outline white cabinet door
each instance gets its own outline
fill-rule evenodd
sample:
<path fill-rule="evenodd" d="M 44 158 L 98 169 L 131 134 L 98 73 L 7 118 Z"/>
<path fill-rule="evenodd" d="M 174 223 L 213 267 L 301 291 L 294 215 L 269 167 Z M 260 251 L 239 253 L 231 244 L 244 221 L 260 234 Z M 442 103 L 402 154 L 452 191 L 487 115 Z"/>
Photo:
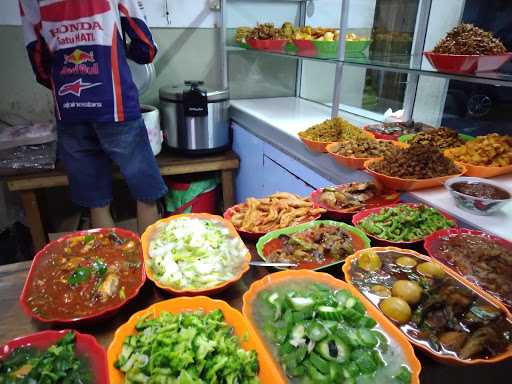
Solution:
<path fill-rule="evenodd" d="M 233 149 L 238 155 L 240 159 L 240 167 L 236 175 L 235 186 L 235 200 L 237 203 L 242 202 L 249 197 L 264 197 L 263 187 L 264 183 L 263 162 L 263 151 L 264 143 L 257 137 L 236 124 L 232 124 L 233 132 Z"/>
<path fill-rule="evenodd" d="M 308 196 L 314 189 L 314 188 L 292 173 L 285 168 L 268 157 L 264 155 L 264 189 L 263 191 L 266 196 L 278 192 L 288 192 L 303 196 Z"/>

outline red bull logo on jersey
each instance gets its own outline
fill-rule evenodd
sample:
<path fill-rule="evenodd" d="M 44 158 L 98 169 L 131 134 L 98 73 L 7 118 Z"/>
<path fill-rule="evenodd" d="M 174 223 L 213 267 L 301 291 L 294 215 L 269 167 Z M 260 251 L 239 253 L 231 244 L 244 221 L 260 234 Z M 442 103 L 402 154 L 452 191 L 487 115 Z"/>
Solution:
<path fill-rule="evenodd" d="M 102 84 L 100 83 L 89 83 L 85 82 L 80 78 L 74 82 L 65 84 L 61 86 L 58 92 L 59 97 L 60 96 L 64 96 L 70 94 L 77 96 L 81 96 L 81 92 L 84 90 L 92 88 Z"/>
<path fill-rule="evenodd" d="M 75 49 L 70 55 L 64 55 L 64 64 L 70 63 L 73 64 L 77 65 L 85 63 L 94 63 L 95 61 L 94 57 L 94 53 L 95 52 L 91 51 L 87 53 L 79 49 Z"/>
<path fill-rule="evenodd" d="M 64 64 L 60 72 L 61 75 L 99 75 L 99 66 L 94 57 L 94 51 L 86 52 L 79 49 L 75 49 L 72 53 L 68 55 L 64 54 Z M 72 64 L 72 66 L 66 66 L 66 64 Z M 86 65 L 90 63 L 93 65 Z"/>

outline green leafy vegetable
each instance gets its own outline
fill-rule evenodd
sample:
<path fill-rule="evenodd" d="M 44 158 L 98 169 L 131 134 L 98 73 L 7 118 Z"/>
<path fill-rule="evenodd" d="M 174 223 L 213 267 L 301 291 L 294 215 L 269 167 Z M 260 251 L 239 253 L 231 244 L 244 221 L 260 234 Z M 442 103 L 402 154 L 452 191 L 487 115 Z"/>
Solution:
<path fill-rule="evenodd" d="M 206 314 L 202 312 L 184 312 L 177 314 L 163 312 L 157 317 L 147 317 L 140 319 L 136 326 L 137 334 L 128 337 L 124 340 L 122 349 L 114 366 L 125 373 L 125 383 L 152 383 L 207 384 L 211 383 L 226 384 L 235 384 L 239 383 L 252 384 L 259 383 L 258 374 L 259 368 L 256 352 L 241 349 L 239 338 L 233 334 L 233 330 L 224 320 L 223 314 L 219 309 Z"/>
<path fill-rule="evenodd" d="M 87 281 L 90 278 L 91 274 L 91 269 L 89 268 L 83 267 L 79 267 L 75 269 L 75 271 L 68 277 L 68 282 L 71 286 L 75 286 L 82 283 Z"/>
<path fill-rule="evenodd" d="M 15 349 L 9 356 L 0 362 L 0 384 L 29 384 L 33 383 L 44 384 L 77 384 L 75 383 L 87 384 L 92 383 L 92 375 L 85 361 L 77 357 L 75 351 L 75 335 L 70 331 L 60 340 L 56 344 L 51 346 L 45 351 L 41 351 L 31 347 L 23 347 Z"/>

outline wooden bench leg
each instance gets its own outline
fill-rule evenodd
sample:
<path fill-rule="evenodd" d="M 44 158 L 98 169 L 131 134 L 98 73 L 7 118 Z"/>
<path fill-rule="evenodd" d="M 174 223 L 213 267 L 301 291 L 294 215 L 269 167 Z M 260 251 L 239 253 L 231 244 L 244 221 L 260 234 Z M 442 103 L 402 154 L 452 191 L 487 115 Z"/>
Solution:
<path fill-rule="evenodd" d="M 234 205 L 234 185 L 233 170 L 226 170 L 221 172 L 221 180 L 222 184 L 223 202 L 224 210 Z"/>
<path fill-rule="evenodd" d="M 35 191 L 33 190 L 25 190 L 20 192 L 23 207 L 25 212 L 27 223 L 29 227 L 33 241 L 35 250 L 36 252 L 40 250 L 46 243 L 46 237 L 42 222 L 39 208 Z"/>

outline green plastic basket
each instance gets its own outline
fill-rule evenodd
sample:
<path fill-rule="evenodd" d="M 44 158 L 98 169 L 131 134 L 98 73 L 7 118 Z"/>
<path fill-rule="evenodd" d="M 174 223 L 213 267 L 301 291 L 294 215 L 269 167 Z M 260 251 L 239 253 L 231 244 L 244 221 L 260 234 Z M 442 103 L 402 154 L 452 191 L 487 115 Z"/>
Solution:
<path fill-rule="evenodd" d="M 416 134 L 406 134 L 408 135 L 403 135 L 398 138 L 398 141 L 401 142 L 406 143 L 412 139 Z M 462 141 L 467 142 L 475 139 L 474 137 L 469 135 L 463 134 L 459 134 L 459 137 Z"/>

